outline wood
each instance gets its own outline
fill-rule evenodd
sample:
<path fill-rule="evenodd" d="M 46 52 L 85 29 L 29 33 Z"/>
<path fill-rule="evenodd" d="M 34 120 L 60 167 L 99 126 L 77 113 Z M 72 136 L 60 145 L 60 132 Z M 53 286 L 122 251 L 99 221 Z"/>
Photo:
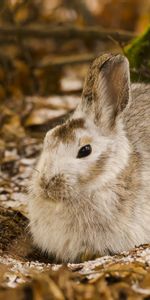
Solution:
<path fill-rule="evenodd" d="M 66 65 L 73 65 L 83 63 L 87 63 L 93 60 L 96 55 L 97 54 L 91 53 L 84 53 L 84 54 L 64 56 L 59 56 L 50 58 L 44 63 L 35 64 L 37 65 L 35 66 L 39 69 L 54 67 L 62 67 Z"/>
<path fill-rule="evenodd" d="M 74 26 L 58 26 L 56 27 L 48 26 L 40 28 L 36 27 L 37 28 L 29 27 L 20 27 L 16 26 L 10 27 L 4 27 L 4 26 L 0 28 L 0 39 L 5 39 L 13 37 L 24 39 L 22 38 L 30 38 L 43 39 L 48 38 L 63 39 L 63 40 L 67 39 L 80 38 L 78 39 L 91 40 L 99 39 L 102 41 L 109 42 L 113 39 L 119 42 L 127 42 L 136 37 L 136 35 L 132 33 L 127 31 L 115 30 L 110 30 L 104 29 L 98 26 L 88 26 L 84 27 Z"/>

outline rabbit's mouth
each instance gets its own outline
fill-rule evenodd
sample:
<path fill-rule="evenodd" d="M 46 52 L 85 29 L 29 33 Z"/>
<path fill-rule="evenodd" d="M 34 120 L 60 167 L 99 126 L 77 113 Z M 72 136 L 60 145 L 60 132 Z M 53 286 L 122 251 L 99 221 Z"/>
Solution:
<path fill-rule="evenodd" d="M 69 197 L 69 191 L 66 191 L 66 189 L 59 189 L 57 190 L 47 190 L 46 192 L 49 199 L 56 202 L 60 201 L 63 202 L 61 201 L 66 201 Z"/>
<path fill-rule="evenodd" d="M 58 174 L 60 175 L 56 175 L 53 177 L 48 181 L 44 178 L 42 177 L 40 181 L 40 186 L 42 190 L 42 192 L 44 192 L 45 197 L 52 201 L 56 202 L 57 201 L 64 201 L 70 197 L 71 189 L 68 184 L 66 180 L 64 175 L 62 174 Z"/>

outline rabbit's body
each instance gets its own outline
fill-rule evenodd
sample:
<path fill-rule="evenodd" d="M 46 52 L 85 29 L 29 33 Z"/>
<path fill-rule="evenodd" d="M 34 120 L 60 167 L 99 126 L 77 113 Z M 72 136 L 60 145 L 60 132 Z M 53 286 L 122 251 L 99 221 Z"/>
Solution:
<path fill-rule="evenodd" d="M 150 86 L 142 84 L 132 85 L 130 97 L 129 76 L 127 60 L 120 55 L 103 57 L 103 62 L 99 59 L 95 60 L 88 74 L 83 91 L 83 100 L 70 120 L 48 132 L 45 139 L 43 152 L 37 165 L 39 172 L 33 175 L 30 191 L 29 208 L 32 235 L 35 243 L 43 250 L 55 256 L 59 261 L 80 261 L 82 256 L 92 257 L 96 255 L 102 255 L 127 250 L 137 245 L 150 242 L 150 161 Z M 79 147 L 92 144 L 92 153 L 80 159 L 77 155 Z M 119 79 L 116 85 L 113 81 Z M 106 80 L 108 75 L 108 83 Z"/>

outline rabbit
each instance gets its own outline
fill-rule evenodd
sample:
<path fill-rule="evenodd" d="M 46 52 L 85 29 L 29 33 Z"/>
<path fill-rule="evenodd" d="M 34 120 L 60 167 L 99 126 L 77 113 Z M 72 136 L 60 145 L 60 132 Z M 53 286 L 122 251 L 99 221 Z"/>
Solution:
<path fill-rule="evenodd" d="M 96 58 L 90 67 L 84 84 L 81 102 L 67 121 L 47 132 L 44 140 L 42 152 L 36 166 L 37 172 L 33 173 L 30 182 L 28 201 L 30 228 L 34 243 L 43 251 L 54 257 L 56 261 L 75 263 L 99 256 L 116 254 L 123 251 L 127 251 L 138 245 L 150 242 L 150 117 L 150 84 L 130 84 L 129 63 L 127 58 L 120 54 L 114 54 L 108 53 Z"/>

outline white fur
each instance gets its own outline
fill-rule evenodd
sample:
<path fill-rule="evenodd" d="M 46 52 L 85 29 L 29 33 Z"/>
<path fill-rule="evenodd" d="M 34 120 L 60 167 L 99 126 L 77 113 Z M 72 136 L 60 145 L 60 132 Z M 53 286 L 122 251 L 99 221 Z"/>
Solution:
<path fill-rule="evenodd" d="M 91 253 L 97 253 L 101 255 L 110 253 L 114 253 L 129 249 L 140 244 L 150 242 L 150 229 L 149 225 L 150 215 L 150 203 L 149 199 L 150 191 L 150 155 L 146 150 L 143 156 L 141 171 L 141 181 L 142 189 L 138 191 L 135 196 L 134 203 L 130 203 L 127 198 L 125 203 L 121 203 L 116 191 L 116 187 L 118 183 L 118 175 L 128 166 L 130 155 L 133 151 L 133 147 L 127 136 L 121 116 L 117 121 L 116 131 L 106 135 L 101 132 L 89 117 L 86 121 L 85 129 L 76 129 L 76 142 L 65 144 L 61 142 L 57 147 L 53 147 L 53 134 L 57 127 L 50 131 L 45 138 L 43 151 L 37 165 L 39 172 L 34 173 L 32 179 L 30 186 L 29 201 L 29 213 L 31 230 L 34 242 L 44 251 L 54 255 L 59 259 L 63 261 L 76 261 L 80 255 L 87 251 Z M 60 191 L 58 185 L 56 192 L 60 195 L 60 199 L 50 199 L 45 193 L 40 186 L 40 181 L 43 174 L 49 183 L 52 177 L 58 174 L 64 174 L 66 183 L 64 190 Z M 102 155 L 109 150 L 110 154 L 105 170 L 89 183 L 80 184 L 78 178 L 87 174 L 89 167 Z M 76 159 L 79 147 L 78 144 L 80 138 L 87 135 L 92 138 L 92 154 L 83 159 Z M 84 113 L 77 109 L 73 117 L 75 119 L 82 117 L 84 118 Z M 65 201 L 61 200 L 65 194 Z M 146 163 L 143 162 L 147 156 Z"/>
<path fill-rule="evenodd" d="M 55 254 L 57 258 L 66 261 L 73 261 L 77 258 L 78 254 L 84 252 L 88 248 L 92 252 L 93 250 L 101 254 L 108 253 L 108 249 L 112 252 L 116 252 L 131 248 L 135 245 L 149 241 L 150 228 L 147 226 L 150 216 L 150 208 L 148 204 L 136 209 L 134 219 L 128 220 L 126 215 L 116 215 L 116 211 L 115 202 L 117 201 L 116 196 L 109 187 L 107 188 L 107 182 L 115 181 L 117 174 L 127 165 L 130 152 L 130 146 L 123 130 L 121 135 L 117 136 L 115 140 L 97 136 L 94 129 L 93 136 L 93 140 L 96 141 L 93 147 L 95 151 L 94 155 L 83 161 L 72 159 L 70 153 L 74 154 L 74 149 L 63 148 L 61 144 L 56 157 L 52 159 L 51 153 L 45 152 L 42 155 L 37 167 L 41 173 L 45 172 L 50 177 L 58 172 L 65 173 L 69 176 L 69 183 L 72 187 L 72 200 L 70 203 L 51 202 L 49 199 L 45 200 L 41 199 L 38 185 L 37 174 L 33 180 L 31 190 L 32 190 L 29 202 L 29 208 L 31 224 L 31 229 L 34 241 L 40 248 L 51 254 Z M 86 173 L 88 164 L 86 163 L 91 160 L 95 160 L 97 155 L 106 151 L 108 144 L 111 145 L 114 152 L 110 158 L 106 169 L 102 177 L 101 175 L 89 186 L 84 187 L 79 191 L 76 185 L 76 178 L 79 174 Z M 108 221 L 111 230 L 106 228 L 103 232 L 102 228 Z M 53 160 L 53 165 L 48 172 L 50 158 Z M 145 217 L 141 219 L 141 209 Z M 139 203 L 141 203 L 141 198 L 139 194 Z M 94 195 L 91 202 L 91 194 Z M 80 135 L 84 134 L 81 129 Z M 75 203 L 72 205 L 72 201 Z"/>

